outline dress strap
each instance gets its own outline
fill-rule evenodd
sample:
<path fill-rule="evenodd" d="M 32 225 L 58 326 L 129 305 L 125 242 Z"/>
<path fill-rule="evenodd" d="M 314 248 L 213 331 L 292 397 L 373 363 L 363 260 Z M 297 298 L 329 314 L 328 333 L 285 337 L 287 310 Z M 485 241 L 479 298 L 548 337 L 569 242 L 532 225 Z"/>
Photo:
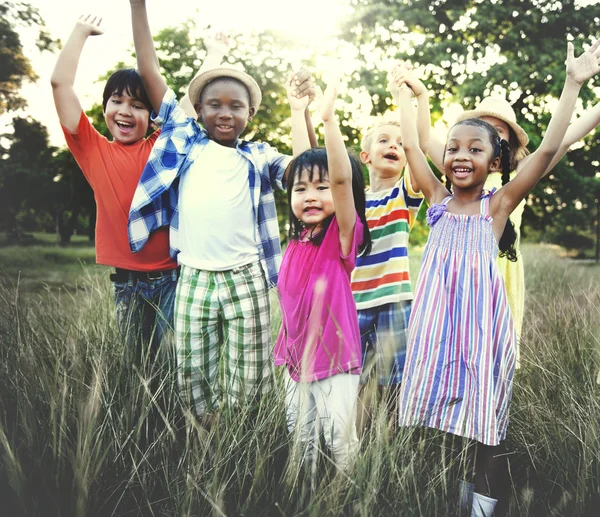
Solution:
<path fill-rule="evenodd" d="M 444 198 L 440 204 L 447 205 L 448 203 L 453 197 L 452 195 L 448 195 L 448 196 Z"/>
<path fill-rule="evenodd" d="M 482 197 L 480 203 L 480 211 L 481 215 L 487 218 L 490 217 L 489 210 L 489 202 L 492 196 L 496 191 L 498 189 L 494 188 L 490 191 L 486 191 Z"/>

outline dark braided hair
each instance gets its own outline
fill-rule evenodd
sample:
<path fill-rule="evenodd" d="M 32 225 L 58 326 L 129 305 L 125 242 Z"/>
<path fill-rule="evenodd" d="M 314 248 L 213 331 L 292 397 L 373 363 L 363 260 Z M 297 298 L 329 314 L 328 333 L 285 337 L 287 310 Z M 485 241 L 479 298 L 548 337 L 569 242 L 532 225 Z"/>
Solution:
<path fill-rule="evenodd" d="M 314 174 L 318 174 L 319 182 L 328 177 L 328 166 L 326 148 L 312 148 L 295 157 L 290 164 L 286 184 L 290 223 L 288 234 L 290 238 L 296 240 L 300 239 L 304 228 L 301 221 L 293 214 L 291 198 L 295 180 L 306 170 L 308 174 L 308 180 L 313 181 Z M 367 255 L 371 249 L 371 238 L 365 214 L 366 205 L 365 188 L 361 162 L 354 154 L 348 152 L 352 171 L 352 187 L 355 209 L 363 225 L 363 238 L 358 250 L 361 256 Z M 309 235 L 309 240 L 316 245 L 320 245 L 335 214 L 333 214 L 323 221 L 322 229 L 316 235 Z"/>
<path fill-rule="evenodd" d="M 493 150 L 492 155 L 492 160 L 500 156 L 500 162 L 502 177 L 502 185 L 507 184 L 510 180 L 511 167 L 513 159 L 510 144 L 499 136 L 497 130 L 490 124 L 478 118 L 471 118 L 459 122 L 454 126 L 465 125 L 481 128 L 488 132 L 488 133 Z M 505 257 L 514 263 L 517 259 L 517 253 L 515 246 L 517 235 L 512 221 L 508 218 L 502 235 L 499 242 L 499 257 Z M 446 186 L 449 190 L 450 183 L 446 175 Z"/>

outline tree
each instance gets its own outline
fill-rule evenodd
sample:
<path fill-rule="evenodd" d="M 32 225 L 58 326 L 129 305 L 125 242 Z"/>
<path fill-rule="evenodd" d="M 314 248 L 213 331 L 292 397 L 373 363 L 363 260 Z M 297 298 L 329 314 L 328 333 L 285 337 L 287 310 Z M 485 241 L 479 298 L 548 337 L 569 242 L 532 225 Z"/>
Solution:
<path fill-rule="evenodd" d="M 0 164 L 0 207 L 9 241 L 19 240 L 22 236 L 17 219 L 19 212 L 26 206 L 38 211 L 51 187 L 52 156 L 55 149 L 49 146 L 47 130 L 41 123 L 31 118 L 17 118 L 13 119 L 14 133 L 1 135 L 12 143 L 4 152 Z"/>
<path fill-rule="evenodd" d="M 48 50 L 53 48 L 56 43 L 44 29 L 44 23 L 37 9 L 25 2 L 9 0 L 0 4 L 0 116 L 7 111 L 12 111 L 24 106 L 26 101 L 18 94 L 24 81 L 35 81 L 37 77 L 31 66 L 29 59 L 24 55 L 20 37 L 17 31 L 18 27 L 36 27 L 38 32 L 37 37 L 37 45 L 40 50 Z"/>
<path fill-rule="evenodd" d="M 352 0 L 356 11 L 345 27 L 344 38 L 358 45 L 365 62 L 375 56 L 382 61 L 387 58 L 406 59 L 423 66 L 432 95 L 432 109 L 435 117 L 440 117 L 444 108 L 451 101 L 459 102 L 465 108 L 473 108 L 483 97 L 493 93 L 506 94 L 514 107 L 520 123 L 531 137 L 531 150 L 538 145 L 550 118 L 553 101 L 560 94 L 565 75 L 564 65 L 567 39 L 573 41 L 578 54 L 596 32 L 600 18 L 598 8 L 592 3 L 581 5 L 571 0 L 556 2 L 549 0 L 499 0 L 495 2 L 483 2 L 472 0 L 440 0 L 433 3 L 420 0 L 387 0 L 383 2 L 367 0 Z M 528 226 L 541 231 L 548 226 L 553 229 L 546 234 L 554 237 L 576 229 L 590 233 L 593 216 L 584 212 L 594 206 L 594 197 L 598 191 L 597 167 L 592 164 L 593 156 L 598 156 L 600 145 L 598 138 L 587 138 L 585 146 L 571 152 L 554 170 L 549 181 L 540 182 L 531 196 L 533 209 L 525 212 L 525 221 Z M 357 82 L 367 85 L 378 110 L 385 108 L 383 91 L 386 83 L 385 72 L 366 66 L 356 77 Z M 596 96 L 592 88 L 583 88 L 580 96 L 586 108 Z"/>
<path fill-rule="evenodd" d="M 93 191 L 69 150 L 64 149 L 54 154 L 52 162 L 53 188 L 48 197 L 48 202 L 44 209 L 55 216 L 57 235 L 62 246 L 68 244 L 76 228 L 80 216 L 87 216 L 93 228 L 88 228 L 90 240 L 94 240 L 94 225 L 96 208 Z"/>

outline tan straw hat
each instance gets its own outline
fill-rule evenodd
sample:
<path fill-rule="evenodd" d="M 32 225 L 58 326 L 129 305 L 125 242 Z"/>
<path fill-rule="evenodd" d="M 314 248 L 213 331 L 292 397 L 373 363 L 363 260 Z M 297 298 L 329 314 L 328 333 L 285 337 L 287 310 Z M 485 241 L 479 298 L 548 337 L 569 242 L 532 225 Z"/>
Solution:
<path fill-rule="evenodd" d="M 243 71 L 228 67 L 218 67 L 207 71 L 200 74 L 193 79 L 189 86 L 188 93 L 190 101 L 194 104 L 199 102 L 201 93 L 205 86 L 212 81 L 219 78 L 231 78 L 239 81 L 246 86 L 250 95 L 250 106 L 258 110 L 262 99 L 262 96 L 260 88 L 255 80 Z"/>
<path fill-rule="evenodd" d="M 456 118 L 456 123 L 471 118 L 480 118 L 486 116 L 494 117 L 500 119 L 510 126 L 515 133 L 519 142 L 520 146 L 525 147 L 529 141 L 527 133 L 517 124 L 515 112 L 512 107 L 505 99 L 498 97 L 485 97 L 479 104 L 476 109 L 463 112 Z"/>

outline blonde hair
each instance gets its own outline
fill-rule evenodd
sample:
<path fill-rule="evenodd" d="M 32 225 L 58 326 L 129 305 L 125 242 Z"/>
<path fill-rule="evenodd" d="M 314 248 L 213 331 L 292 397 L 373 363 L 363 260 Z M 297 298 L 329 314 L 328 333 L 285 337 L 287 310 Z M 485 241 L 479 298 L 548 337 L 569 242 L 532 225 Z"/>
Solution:
<path fill-rule="evenodd" d="M 372 144 L 373 136 L 376 130 L 384 126 L 392 125 L 393 126 L 400 127 L 400 124 L 398 120 L 383 117 L 379 117 L 376 121 L 373 126 L 366 131 L 361 141 L 361 150 L 367 152 L 368 152 Z"/>

